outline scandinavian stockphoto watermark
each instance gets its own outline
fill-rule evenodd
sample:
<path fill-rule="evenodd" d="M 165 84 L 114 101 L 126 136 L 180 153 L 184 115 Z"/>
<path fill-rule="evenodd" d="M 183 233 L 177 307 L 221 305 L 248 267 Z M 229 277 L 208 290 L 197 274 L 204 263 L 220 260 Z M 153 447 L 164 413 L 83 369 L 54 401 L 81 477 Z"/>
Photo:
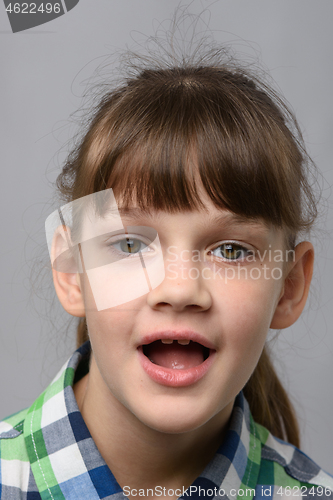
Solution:
<path fill-rule="evenodd" d="M 184 497 L 201 496 L 199 497 L 213 498 L 218 496 L 222 497 L 226 497 L 226 493 L 231 497 L 236 498 L 242 496 L 252 498 L 255 494 L 255 490 L 250 488 L 242 489 L 231 489 L 227 492 L 223 488 L 213 487 L 215 488 L 204 488 L 200 486 L 192 485 L 188 488 L 183 487 L 181 488 L 168 488 L 161 486 L 155 486 L 154 488 L 138 489 L 127 486 L 123 486 L 123 495 L 129 497 L 146 497 L 150 498 L 155 497 Z"/>
<path fill-rule="evenodd" d="M 281 500 L 285 499 L 305 497 L 310 495 L 318 497 L 319 496 L 332 498 L 333 493 L 329 488 L 325 488 L 321 486 L 288 486 L 284 487 L 275 485 L 276 486 L 269 485 L 265 486 L 261 485 L 256 488 L 227 488 L 219 487 L 207 488 L 195 485 L 192 485 L 188 488 L 183 487 L 174 489 L 161 486 L 156 486 L 153 488 L 139 489 L 128 486 L 123 486 L 123 495 L 129 497 L 140 497 L 155 498 L 153 497 L 171 498 L 180 497 L 185 498 L 193 496 L 212 499 L 217 497 L 233 499 L 246 498 L 251 499 L 257 496 L 261 498 L 267 497 L 272 498 L 272 496 Z"/>
<path fill-rule="evenodd" d="M 17 33 L 49 22 L 63 15 L 74 8 L 78 4 L 79 0 L 36 0 L 32 2 L 3 0 L 13 33 Z"/>
<path fill-rule="evenodd" d="M 226 283 L 231 280 L 239 279 L 245 279 L 258 280 L 262 278 L 266 280 L 270 279 L 279 280 L 283 277 L 283 267 L 286 262 L 295 262 L 295 250 L 291 249 L 282 250 L 269 248 L 260 253 L 259 251 L 249 255 L 242 261 L 224 259 L 220 259 L 220 263 L 212 261 L 211 255 L 203 253 L 198 250 L 189 251 L 184 249 L 177 253 L 177 246 L 170 246 L 165 253 L 165 265 L 168 278 L 172 280 L 196 280 L 200 278 L 206 280 L 222 280 Z"/>

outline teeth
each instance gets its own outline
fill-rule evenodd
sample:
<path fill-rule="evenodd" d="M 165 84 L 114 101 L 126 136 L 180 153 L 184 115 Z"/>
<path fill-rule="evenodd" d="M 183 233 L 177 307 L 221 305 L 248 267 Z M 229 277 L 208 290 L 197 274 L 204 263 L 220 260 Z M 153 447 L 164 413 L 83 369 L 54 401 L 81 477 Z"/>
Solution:
<path fill-rule="evenodd" d="M 180 345 L 188 345 L 190 342 L 190 340 L 186 339 L 179 339 L 178 342 Z"/>
<path fill-rule="evenodd" d="M 190 340 L 188 339 L 179 339 L 178 342 L 181 345 L 188 345 L 190 342 Z M 161 342 L 164 344 L 172 344 L 174 340 L 172 339 L 161 339 Z"/>

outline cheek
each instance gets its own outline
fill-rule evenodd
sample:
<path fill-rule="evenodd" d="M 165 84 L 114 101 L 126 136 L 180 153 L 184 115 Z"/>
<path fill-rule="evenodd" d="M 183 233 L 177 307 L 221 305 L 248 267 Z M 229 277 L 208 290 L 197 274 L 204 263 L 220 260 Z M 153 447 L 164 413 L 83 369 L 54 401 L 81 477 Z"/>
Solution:
<path fill-rule="evenodd" d="M 236 344 L 241 352 L 251 344 L 263 344 L 270 326 L 279 295 L 281 283 L 274 280 L 261 278 L 257 280 L 249 278 L 247 279 L 235 279 L 223 284 L 219 283 L 219 289 L 214 295 L 219 298 L 216 302 L 223 331 L 230 332 L 230 336 L 229 341 Z"/>
<path fill-rule="evenodd" d="M 126 317 L 126 314 L 130 315 L 140 310 L 145 302 L 146 290 L 142 290 L 138 284 L 138 280 L 133 279 L 131 283 L 126 284 L 128 293 L 124 294 L 124 290 L 119 290 L 118 282 L 114 283 L 114 279 L 108 279 L 107 276 L 100 276 L 96 273 L 95 275 L 80 274 L 79 282 L 83 296 L 86 314 L 99 314 L 103 315 L 111 313 L 114 317 L 119 312 L 119 316 Z M 137 297 L 133 299 L 131 296 L 133 293 L 130 285 L 134 284 L 133 288 Z M 97 271 L 101 274 L 101 267 Z M 114 304 L 117 302 L 122 302 L 119 304 Z"/>
<path fill-rule="evenodd" d="M 97 312 L 97 309 L 93 294 L 88 278 L 86 274 L 80 274 L 79 277 L 79 282 L 83 298 L 86 315 L 87 319 L 90 313 L 94 313 Z"/>
<path fill-rule="evenodd" d="M 118 306 L 98 311 L 95 302 L 89 281 L 86 276 L 83 283 L 85 310 L 88 330 L 91 341 L 95 348 L 101 352 L 113 357 L 120 351 L 129 346 L 129 339 L 133 331 L 138 314 L 140 314 L 145 301 L 145 297 L 141 297 Z"/>

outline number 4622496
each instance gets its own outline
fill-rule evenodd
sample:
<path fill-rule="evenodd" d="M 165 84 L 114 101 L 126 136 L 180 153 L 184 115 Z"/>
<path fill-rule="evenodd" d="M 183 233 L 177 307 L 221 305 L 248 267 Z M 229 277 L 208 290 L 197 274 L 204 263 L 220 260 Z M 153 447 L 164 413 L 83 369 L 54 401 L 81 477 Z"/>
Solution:
<path fill-rule="evenodd" d="M 61 12 L 61 4 L 59 3 L 51 4 L 53 3 L 42 3 L 37 7 L 36 3 L 9 3 L 6 9 L 7 12 L 17 14 L 21 13 L 24 14 L 44 13 L 50 14 L 53 13 L 57 14 Z"/>

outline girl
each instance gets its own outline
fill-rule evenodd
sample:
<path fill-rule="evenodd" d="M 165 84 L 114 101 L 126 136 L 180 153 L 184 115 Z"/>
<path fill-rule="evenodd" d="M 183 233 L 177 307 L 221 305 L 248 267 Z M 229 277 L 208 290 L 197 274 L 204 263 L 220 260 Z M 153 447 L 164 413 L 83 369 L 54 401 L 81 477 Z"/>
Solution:
<path fill-rule="evenodd" d="M 48 388 L 30 408 L 5 420 L 0 426 L 1 460 L 1 499 L 78 499 L 183 497 L 276 498 L 291 496 L 332 497 L 333 479 L 299 450 L 299 433 L 293 408 L 274 370 L 264 343 L 269 329 L 287 328 L 298 319 L 306 302 L 313 269 L 314 248 L 308 240 L 297 243 L 302 232 L 311 228 L 316 215 L 315 199 L 306 176 L 309 163 L 295 119 L 279 98 L 256 78 L 231 65 L 219 61 L 219 51 L 213 58 L 143 69 L 101 98 L 84 137 L 70 155 L 57 183 L 67 204 L 51 215 L 46 224 L 56 292 L 65 310 L 78 318 L 78 349 Z"/>

